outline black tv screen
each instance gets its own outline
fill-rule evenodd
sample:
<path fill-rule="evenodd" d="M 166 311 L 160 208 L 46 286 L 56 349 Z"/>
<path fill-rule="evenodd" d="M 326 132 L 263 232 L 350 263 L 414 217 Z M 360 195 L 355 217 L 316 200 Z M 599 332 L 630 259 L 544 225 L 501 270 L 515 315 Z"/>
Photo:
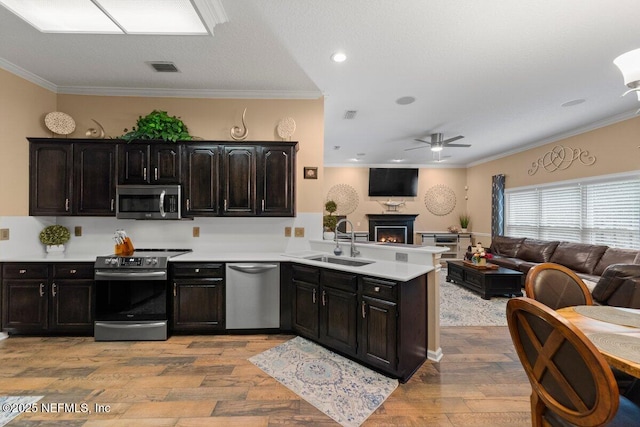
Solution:
<path fill-rule="evenodd" d="M 409 197 L 417 195 L 418 178 L 418 169 L 398 168 L 369 168 L 369 196 L 391 196 L 400 197 L 402 196 Z"/>

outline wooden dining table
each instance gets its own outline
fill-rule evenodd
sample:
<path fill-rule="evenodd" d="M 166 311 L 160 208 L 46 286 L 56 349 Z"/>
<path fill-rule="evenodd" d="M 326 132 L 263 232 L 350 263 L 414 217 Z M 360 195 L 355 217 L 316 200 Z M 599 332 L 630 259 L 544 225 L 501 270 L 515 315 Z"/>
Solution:
<path fill-rule="evenodd" d="M 579 329 L 586 335 L 598 333 L 607 333 L 639 338 L 640 340 L 640 328 L 611 323 L 589 317 L 576 312 L 575 307 L 564 307 L 555 311 Z M 628 359 L 606 351 L 598 349 L 610 365 L 637 378 L 640 378 L 640 363 Z M 640 310 L 631 310 L 639 315 L 640 315 Z"/>

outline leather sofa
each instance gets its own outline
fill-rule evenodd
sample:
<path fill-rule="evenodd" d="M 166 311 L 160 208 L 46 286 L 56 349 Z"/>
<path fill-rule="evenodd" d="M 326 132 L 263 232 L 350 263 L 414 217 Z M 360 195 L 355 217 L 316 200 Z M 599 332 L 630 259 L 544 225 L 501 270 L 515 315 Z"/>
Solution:
<path fill-rule="evenodd" d="M 594 245 L 578 243 L 498 236 L 493 238 L 491 245 L 488 251 L 493 257 L 489 262 L 511 269 L 521 271 L 526 275 L 530 268 L 540 263 L 551 262 L 563 265 L 571 269 L 587 284 L 596 302 L 603 304 L 637 308 L 640 308 L 640 250 L 613 248 L 603 245 Z"/>

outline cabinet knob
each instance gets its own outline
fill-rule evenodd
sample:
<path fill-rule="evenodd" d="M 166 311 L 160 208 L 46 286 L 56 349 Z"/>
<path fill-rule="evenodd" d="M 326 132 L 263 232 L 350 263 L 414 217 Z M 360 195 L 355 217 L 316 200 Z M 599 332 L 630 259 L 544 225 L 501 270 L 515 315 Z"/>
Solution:
<path fill-rule="evenodd" d="M 44 284 L 42 283 L 40 283 L 39 287 L 39 291 L 40 297 L 43 297 L 44 295 Z"/>
<path fill-rule="evenodd" d="M 70 274 L 76 274 L 77 270 L 75 269 L 71 269 L 70 272 Z"/>
<path fill-rule="evenodd" d="M 322 305 L 325 306 L 326 306 L 326 292 L 327 291 L 323 290 L 322 295 Z"/>
<path fill-rule="evenodd" d="M 199 267 L 198 269 L 197 267 L 195 270 L 195 273 L 199 273 L 200 271 Z"/>
<path fill-rule="evenodd" d="M 19 274 L 24 274 L 28 271 L 25 269 L 20 269 L 19 272 Z"/>
<path fill-rule="evenodd" d="M 158 169 L 156 166 L 154 169 L 154 178 L 157 182 L 158 178 Z"/>
<path fill-rule="evenodd" d="M 312 301 L 314 305 L 316 302 L 316 289 L 313 289 L 312 296 Z"/>
<path fill-rule="evenodd" d="M 68 213 L 69 209 L 69 200 L 67 197 L 65 200 L 65 211 L 67 211 Z"/>
<path fill-rule="evenodd" d="M 115 199 L 112 198 L 111 200 L 110 209 L 112 213 L 114 210 Z"/>
<path fill-rule="evenodd" d="M 173 288 L 173 296 L 176 297 L 177 295 L 177 285 L 174 281 Z"/>
<path fill-rule="evenodd" d="M 145 180 L 146 182 L 147 178 L 147 169 L 145 166 L 143 169 L 143 180 Z"/>
<path fill-rule="evenodd" d="M 57 293 L 56 288 L 57 290 L 57 286 L 54 282 L 52 285 L 51 292 L 52 290 L 52 297 L 56 297 Z"/>
<path fill-rule="evenodd" d="M 361 305 L 361 310 L 363 320 L 365 317 L 366 319 L 366 303 L 363 301 Z"/>
<path fill-rule="evenodd" d="M 375 286 L 374 289 L 375 292 L 380 292 L 380 288 L 379 286 Z"/>
<path fill-rule="evenodd" d="M 186 210 L 189 211 L 190 211 L 190 199 L 187 199 L 186 202 Z"/>

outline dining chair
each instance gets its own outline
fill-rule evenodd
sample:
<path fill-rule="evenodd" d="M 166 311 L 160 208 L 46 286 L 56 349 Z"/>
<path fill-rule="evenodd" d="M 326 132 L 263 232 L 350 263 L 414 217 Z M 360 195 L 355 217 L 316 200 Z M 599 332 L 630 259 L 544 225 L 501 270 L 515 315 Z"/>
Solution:
<path fill-rule="evenodd" d="M 531 268 L 527 274 L 525 281 L 525 290 L 526 296 L 541 302 L 554 310 L 570 306 L 583 305 L 593 305 L 593 299 L 591 294 L 584 282 L 570 269 L 562 265 L 551 263 L 541 263 Z"/>
<path fill-rule="evenodd" d="M 532 426 L 550 425 L 555 426 L 577 425 L 582 426 L 637 426 L 640 422 L 640 408 L 620 395 L 611 370 L 604 358 L 582 332 L 553 310 L 538 301 L 525 297 L 509 299 L 506 310 L 508 326 L 515 349 L 532 387 L 531 402 Z"/>

